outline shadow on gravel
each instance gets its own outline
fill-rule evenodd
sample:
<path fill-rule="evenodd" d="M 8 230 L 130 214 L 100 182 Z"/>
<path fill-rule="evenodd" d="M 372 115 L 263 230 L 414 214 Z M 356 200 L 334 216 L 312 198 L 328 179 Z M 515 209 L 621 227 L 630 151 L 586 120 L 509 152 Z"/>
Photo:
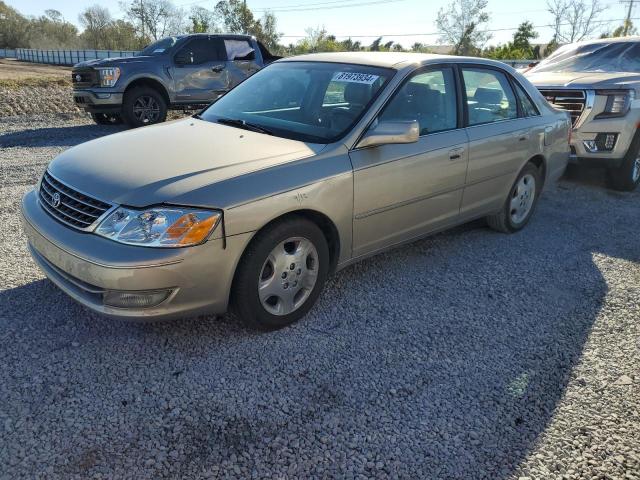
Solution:
<path fill-rule="evenodd" d="M 47 128 L 29 129 L 0 135 L 0 148 L 5 147 L 41 147 L 74 146 L 80 143 L 107 135 L 125 130 L 126 127 L 119 125 L 82 125 L 80 126 L 68 126 L 53 128 Z"/>
<path fill-rule="evenodd" d="M 356 264 L 335 276 L 308 318 L 289 328 L 265 334 L 248 331 L 229 317 L 193 319 L 166 324 L 140 325 L 110 321 L 86 312 L 45 280 L 0 292 L 0 349 L 4 366 L 0 374 L 0 400 L 7 418 L 18 418 L 24 427 L 11 429 L 0 444 L 8 458 L 20 457 L 17 445 L 31 445 L 33 461 L 5 469 L 6 474 L 35 473 L 50 465 L 58 477 L 70 474 L 124 476 L 134 464 L 149 477 L 161 475 L 199 476 L 219 471 L 235 476 L 266 475 L 345 477 L 352 473 L 381 478 L 517 478 L 519 464 L 552 419 L 606 295 L 607 285 L 595 257 L 612 257 L 639 262 L 638 244 L 626 241 L 640 234 L 634 211 L 618 208 L 640 199 L 637 193 L 615 198 L 573 179 L 545 196 L 526 231 L 507 237 L 475 225 L 462 227 Z"/>

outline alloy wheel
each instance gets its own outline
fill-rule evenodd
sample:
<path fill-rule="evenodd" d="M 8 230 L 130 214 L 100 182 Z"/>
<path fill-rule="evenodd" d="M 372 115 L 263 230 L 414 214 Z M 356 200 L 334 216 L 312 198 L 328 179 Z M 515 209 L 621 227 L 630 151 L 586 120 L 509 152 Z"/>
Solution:
<path fill-rule="evenodd" d="M 317 249 L 310 240 L 302 237 L 291 237 L 280 243 L 272 250 L 263 265 L 258 281 L 258 291 L 260 302 L 267 312 L 277 316 L 287 315 L 301 307 L 310 296 L 316 284 L 319 271 L 319 259 Z"/>
<path fill-rule="evenodd" d="M 515 224 L 519 224 L 526 219 L 532 208 L 535 198 L 536 192 L 535 177 L 531 174 L 525 174 L 518 182 L 514 189 L 510 204 L 510 215 L 511 221 Z"/>
<path fill-rule="evenodd" d="M 632 170 L 632 181 L 633 183 L 637 183 L 640 179 L 640 156 L 634 160 L 634 162 Z"/>
<path fill-rule="evenodd" d="M 137 121 L 144 124 L 156 123 L 160 117 L 160 105 L 154 97 L 146 95 L 144 95 L 137 98 L 133 106 L 133 112 Z"/>

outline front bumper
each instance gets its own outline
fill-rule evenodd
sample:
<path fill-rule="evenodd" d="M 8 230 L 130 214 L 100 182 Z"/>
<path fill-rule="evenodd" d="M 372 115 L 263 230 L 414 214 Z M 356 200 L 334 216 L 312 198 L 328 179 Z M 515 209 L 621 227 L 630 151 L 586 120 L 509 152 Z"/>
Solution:
<path fill-rule="evenodd" d="M 96 91 L 85 89 L 78 90 L 74 89 L 73 92 L 73 99 L 76 106 L 92 113 L 115 113 L 120 111 L 123 101 L 123 93 L 110 91 L 107 89 L 100 89 L 100 91 Z"/>
<path fill-rule="evenodd" d="M 223 239 L 214 239 L 198 246 L 173 249 L 164 249 L 123 245 L 91 233 L 81 232 L 61 224 L 48 215 L 40 205 L 36 194 L 33 190 L 24 196 L 22 203 L 22 216 L 24 229 L 33 258 L 50 280 L 71 297 L 91 310 L 111 317 L 149 320 L 178 318 L 208 313 L 223 313 L 227 309 L 231 285 L 236 266 L 243 251 L 251 237 L 250 233 L 228 237 L 225 244 Z M 131 292 L 172 289 L 171 295 L 159 305 L 147 308 L 116 308 L 105 305 L 102 301 L 102 295 L 106 290 Z"/>

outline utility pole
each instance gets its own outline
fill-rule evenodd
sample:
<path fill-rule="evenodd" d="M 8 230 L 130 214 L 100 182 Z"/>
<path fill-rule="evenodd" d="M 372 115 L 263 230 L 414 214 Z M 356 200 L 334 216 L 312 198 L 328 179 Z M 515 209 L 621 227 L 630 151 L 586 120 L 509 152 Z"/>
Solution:
<path fill-rule="evenodd" d="M 628 34 L 631 22 L 631 16 L 632 10 L 634 3 L 635 0 L 624 0 L 620 2 L 623 3 L 628 3 L 629 5 L 626 19 L 624 23 L 623 34 L 623 36 L 627 36 Z"/>
<path fill-rule="evenodd" d="M 243 3 L 243 13 L 242 11 L 243 24 L 244 34 L 246 34 L 248 33 L 247 24 L 247 14 L 246 16 L 247 8 L 247 4 L 246 0 L 244 0 Z M 629 0 L 632 1 L 634 0 Z"/>

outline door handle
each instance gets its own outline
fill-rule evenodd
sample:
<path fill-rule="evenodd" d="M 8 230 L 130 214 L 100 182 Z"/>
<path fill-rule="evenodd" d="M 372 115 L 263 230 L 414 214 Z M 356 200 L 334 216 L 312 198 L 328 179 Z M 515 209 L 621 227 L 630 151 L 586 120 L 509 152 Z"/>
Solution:
<path fill-rule="evenodd" d="M 220 72 L 225 69 L 224 65 L 214 65 L 216 66 L 212 66 L 211 69 L 214 72 Z"/>
<path fill-rule="evenodd" d="M 452 160 L 456 160 L 461 158 L 463 153 L 464 153 L 464 148 L 460 147 L 462 148 L 456 148 L 449 151 L 449 159 Z"/>
<path fill-rule="evenodd" d="M 516 138 L 517 136 L 518 141 L 525 141 L 529 139 L 529 130 L 523 130 L 525 131 L 520 131 L 516 133 Z"/>

